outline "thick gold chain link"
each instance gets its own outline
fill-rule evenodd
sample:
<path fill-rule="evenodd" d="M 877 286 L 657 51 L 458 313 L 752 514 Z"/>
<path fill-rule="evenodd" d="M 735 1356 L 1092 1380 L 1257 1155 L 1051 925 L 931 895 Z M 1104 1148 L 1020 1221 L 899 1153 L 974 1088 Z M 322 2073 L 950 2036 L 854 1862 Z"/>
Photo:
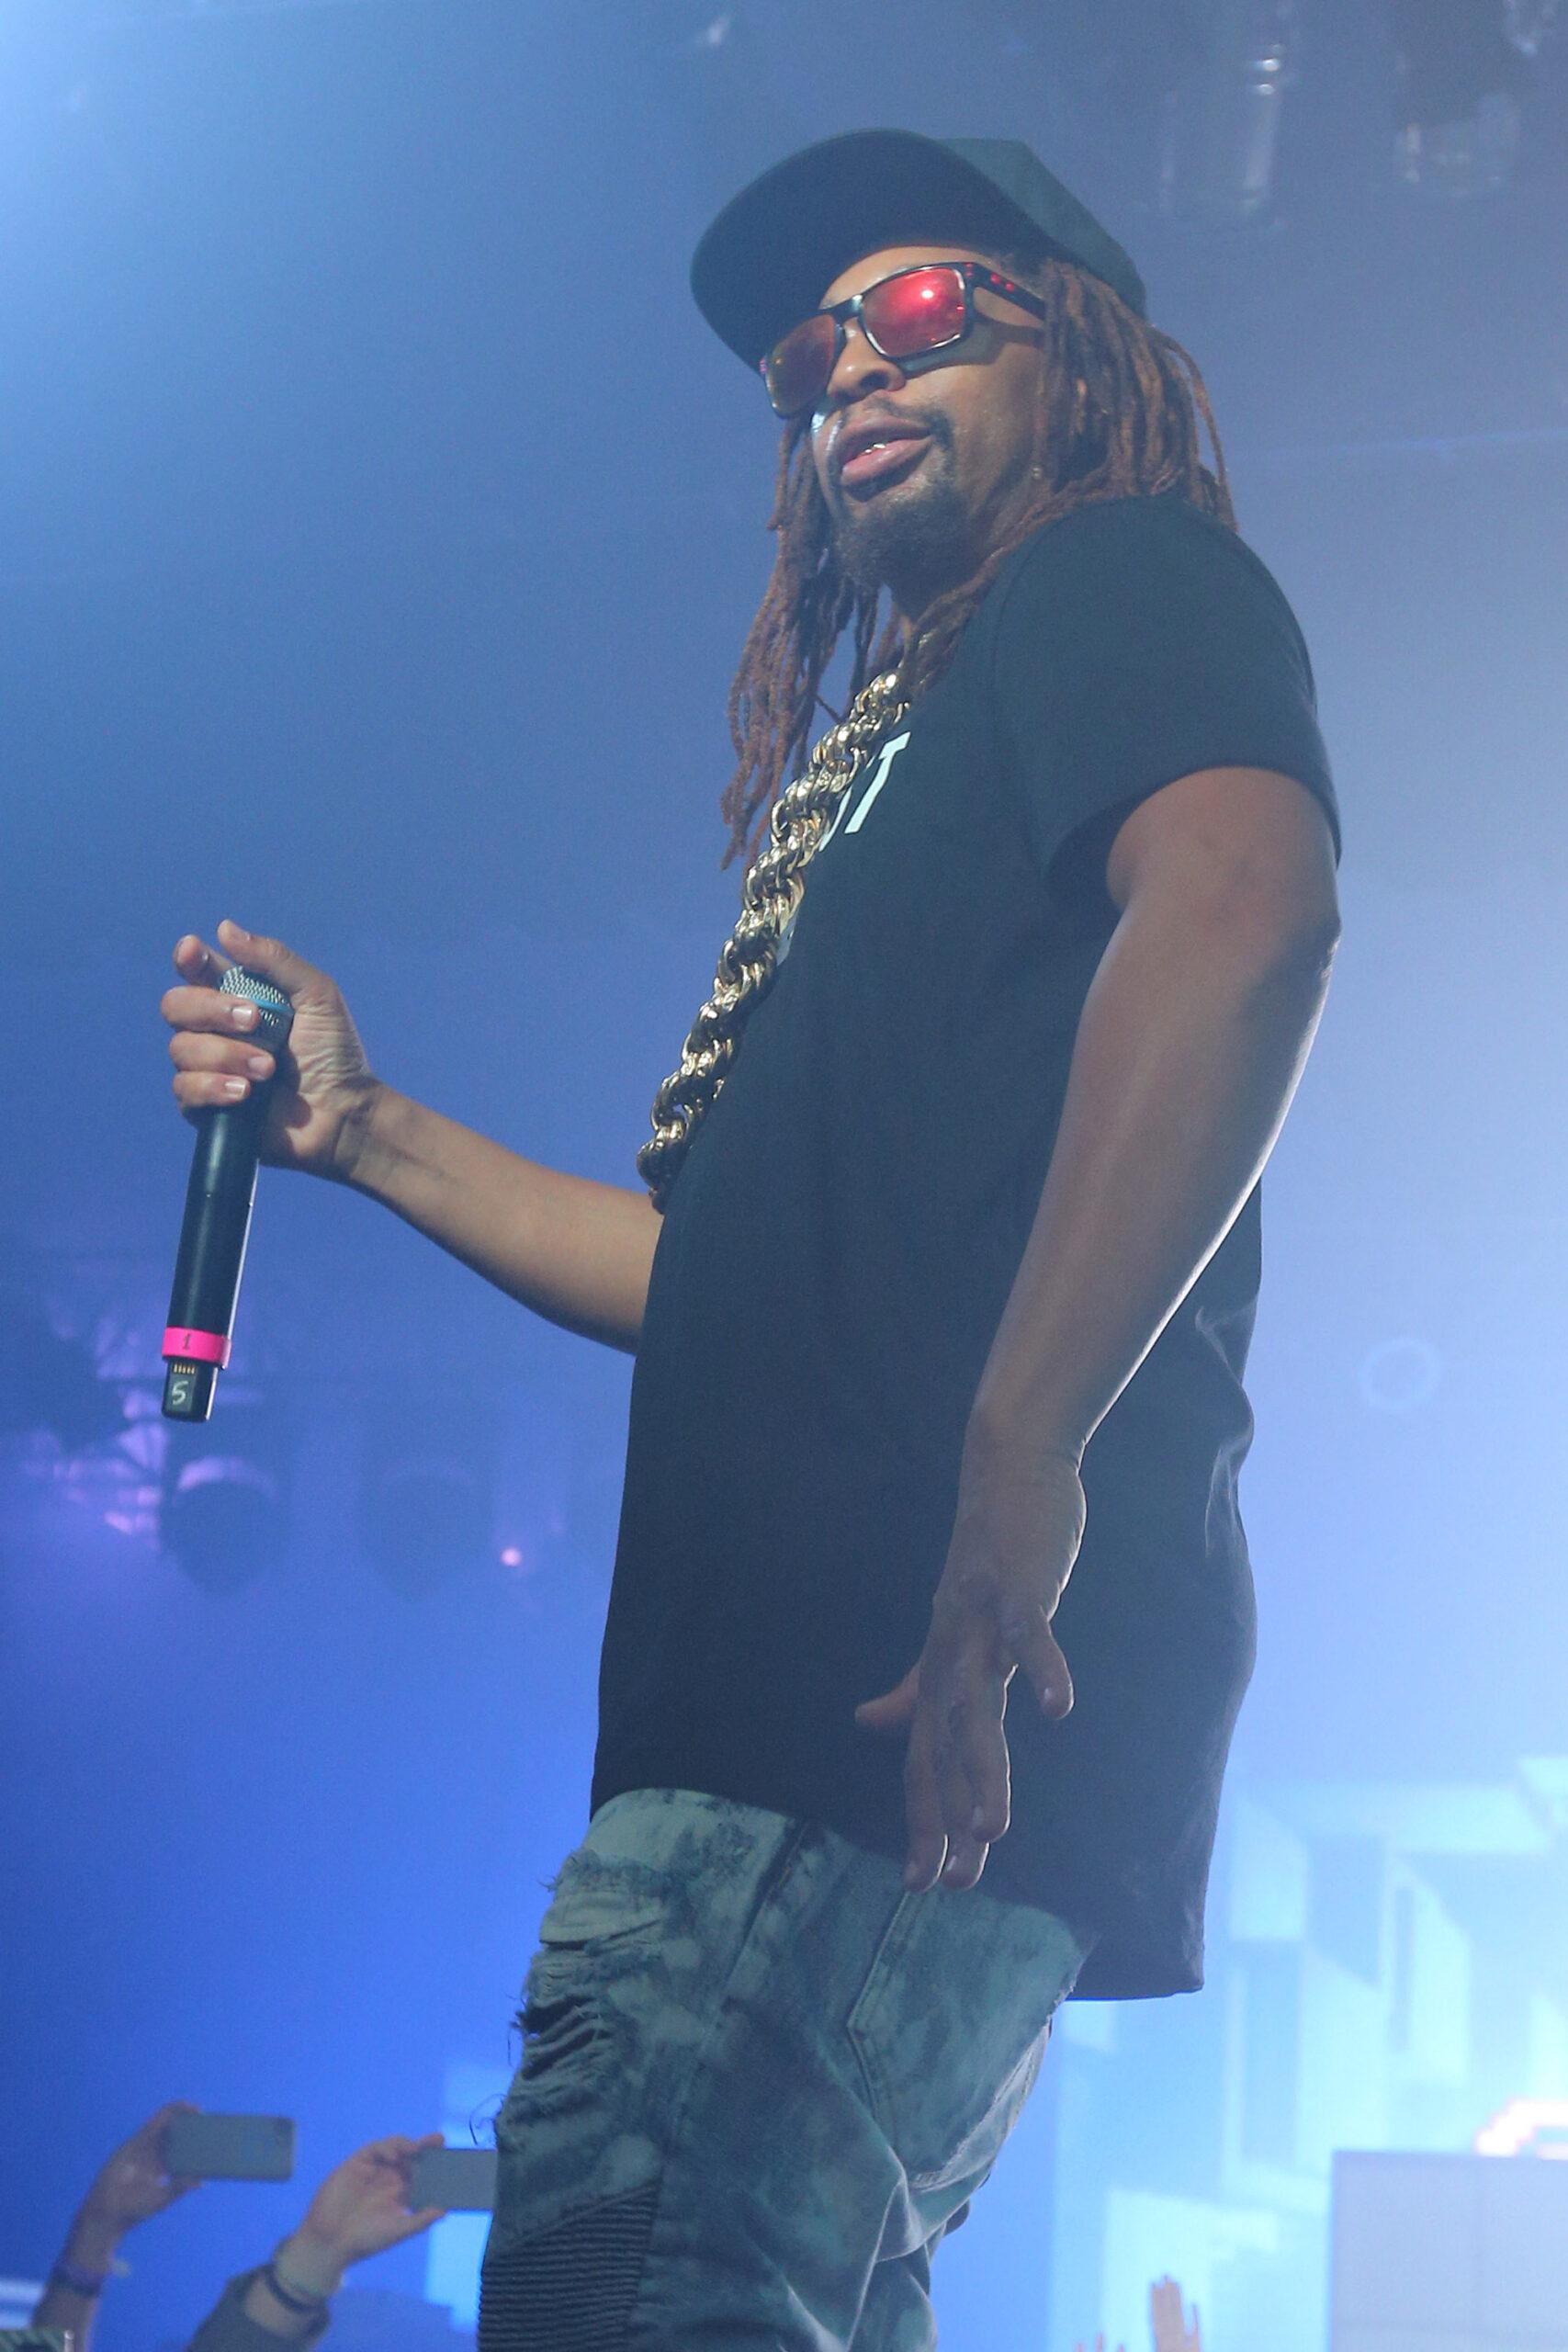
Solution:
<path fill-rule="evenodd" d="M 660 1211 L 699 1125 L 722 1089 L 746 1023 L 776 976 L 780 941 L 801 902 L 807 867 L 829 831 L 840 808 L 883 739 L 900 721 L 909 705 L 897 695 L 897 673 L 886 672 L 863 687 L 846 714 L 815 746 L 803 774 L 782 792 L 772 812 L 769 838 L 748 871 L 742 886 L 742 913 L 719 956 L 714 990 L 696 1016 L 682 1048 L 679 1064 L 659 1088 L 651 1109 L 652 1136 L 637 1153 L 637 1169 Z"/>

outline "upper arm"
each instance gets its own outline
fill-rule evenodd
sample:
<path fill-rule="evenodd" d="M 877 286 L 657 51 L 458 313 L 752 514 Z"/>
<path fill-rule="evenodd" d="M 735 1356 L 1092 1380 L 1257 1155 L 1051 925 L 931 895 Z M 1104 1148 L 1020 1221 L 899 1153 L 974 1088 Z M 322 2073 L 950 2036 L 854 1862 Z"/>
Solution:
<path fill-rule="evenodd" d="M 1310 790 L 1289 775 L 1269 769 L 1227 766 L 1191 773 L 1148 795 L 1118 825 L 1105 867 L 1108 892 L 1119 911 L 1124 911 L 1135 895 L 1160 892 L 1178 896 L 1192 906 L 1247 919 L 1283 934 L 1331 941 L 1337 930 L 1334 840 L 1325 809 Z"/>
<path fill-rule="evenodd" d="M 1329 764 L 1317 723 L 1309 658 L 1289 605 L 1261 564 L 1227 531 L 1172 500 L 1131 499 L 1087 508 L 1041 530 L 995 608 L 992 675 L 1001 763 L 1011 781 L 1031 849 L 1052 888 L 1108 910 L 1107 893 L 1121 905 L 1138 874 L 1183 872 L 1189 887 L 1274 873 L 1331 902 L 1337 819 Z"/>

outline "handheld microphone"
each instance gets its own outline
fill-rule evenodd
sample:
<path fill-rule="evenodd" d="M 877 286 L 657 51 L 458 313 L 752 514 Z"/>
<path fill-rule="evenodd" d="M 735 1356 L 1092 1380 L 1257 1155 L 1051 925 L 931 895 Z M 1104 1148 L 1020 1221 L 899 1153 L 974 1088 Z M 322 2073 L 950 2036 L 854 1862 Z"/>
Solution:
<path fill-rule="evenodd" d="M 274 1080 L 254 1083 L 241 1103 L 200 1111 L 162 1352 L 167 1364 L 162 1409 L 164 1418 L 202 1422 L 210 1417 L 219 1372 L 229 1363 L 233 1320 L 249 1235 L 260 1144 Z M 259 1013 L 253 1038 L 278 1057 L 287 1041 L 293 1018 L 288 998 L 270 981 L 236 965 L 224 972 L 220 992 L 254 1001 Z"/>

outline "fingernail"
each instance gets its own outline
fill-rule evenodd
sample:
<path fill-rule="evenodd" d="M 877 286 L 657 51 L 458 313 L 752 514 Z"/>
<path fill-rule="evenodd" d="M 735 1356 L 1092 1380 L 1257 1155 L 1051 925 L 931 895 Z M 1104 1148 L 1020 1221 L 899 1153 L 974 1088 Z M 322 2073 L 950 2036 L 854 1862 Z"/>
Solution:
<path fill-rule="evenodd" d="M 271 1066 L 269 1057 L 264 1055 L 258 1054 L 247 1057 L 247 1068 L 255 1077 L 265 1077 L 269 1073 Z"/>
<path fill-rule="evenodd" d="M 256 1008 L 254 1002 L 243 1000 L 235 1003 L 231 1018 L 236 1026 L 246 1027 L 254 1024 L 257 1016 Z"/>
<path fill-rule="evenodd" d="M 242 1079 L 230 1079 L 224 1082 L 224 1091 L 231 1096 L 237 1097 L 243 1096 L 248 1091 L 248 1080 Z"/>

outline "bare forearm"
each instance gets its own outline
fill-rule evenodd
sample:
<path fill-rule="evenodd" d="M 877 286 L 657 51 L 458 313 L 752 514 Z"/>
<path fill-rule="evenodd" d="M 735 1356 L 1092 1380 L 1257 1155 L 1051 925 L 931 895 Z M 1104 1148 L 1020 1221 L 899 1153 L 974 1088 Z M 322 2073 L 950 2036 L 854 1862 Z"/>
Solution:
<path fill-rule="evenodd" d="M 378 1088 L 367 1106 L 344 1171 L 347 1182 L 385 1204 L 497 1286 L 553 1323 L 627 1351 L 636 1351 L 660 1220 L 645 1193 L 571 1176 L 526 1160 L 496 1142 L 389 1089 Z"/>
<path fill-rule="evenodd" d="M 100 2297 L 85 2295 L 51 2278 L 31 2317 L 34 2327 L 69 2330 L 76 2352 L 88 2352 L 96 2327 Z M 119 2241 L 119 2232 L 85 2209 L 77 2215 L 62 2253 L 62 2263 L 76 2270 L 103 2278 L 112 2269 Z"/>
<path fill-rule="evenodd" d="M 273 2261 L 288 2282 L 297 2301 L 308 2301 L 312 2298 L 330 2299 L 340 2288 L 346 2263 L 342 2256 L 313 2244 L 297 2233 L 279 2246 Z M 241 2309 L 268 2332 L 285 2339 L 299 2339 L 310 2332 L 315 2313 L 295 2311 L 274 2292 L 268 2272 L 264 2270 L 251 2281 Z"/>
<path fill-rule="evenodd" d="M 1105 956 L 1082 1015 L 1060 1129 L 1036 1219 L 984 1374 L 971 1424 L 977 1441 L 1078 1455 L 1224 1235 L 1256 1181 L 1281 1125 L 1323 1007 L 1329 945 L 1314 937 L 1247 947 L 1216 931 L 1209 953 L 1182 910 L 1159 905 L 1124 916 Z"/>
<path fill-rule="evenodd" d="M 31 2325 L 35 2328 L 65 2331 L 70 2335 L 73 2352 L 89 2352 L 96 2330 L 98 2299 L 84 2296 L 52 2283 L 46 2290 L 32 2313 Z"/>

